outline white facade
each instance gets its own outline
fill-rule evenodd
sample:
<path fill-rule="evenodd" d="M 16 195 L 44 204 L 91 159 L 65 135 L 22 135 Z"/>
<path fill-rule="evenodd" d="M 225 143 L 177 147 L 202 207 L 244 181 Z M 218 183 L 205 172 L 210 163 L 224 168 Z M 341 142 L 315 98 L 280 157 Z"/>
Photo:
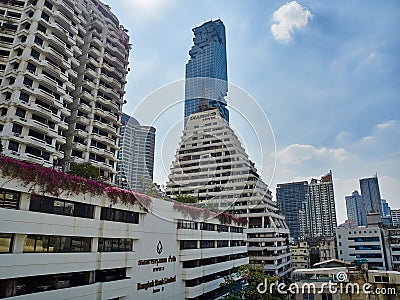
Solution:
<path fill-rule="evenodd" d="M 395 226 L 400 226 L 400 209 L 392 209 L 391 212 L 392 225 Z"/>
<path fill-rule="evenodd" d="M 370 226 L 366 227 L 362 226 L 358 226 L 351 228 L 337 228 L 336 236 L 338 251 L 338 258 L 345 261 L 352 262 L 356 260 L 367 260 L 369 268 L 376 269 L 390 270 L 391 268 L 390 263 L 387 262 L 387 252 L 384 235 L 384 231 L 378 226 Z"/>
<path fill-rule="evenodd" d="M 136 119 L 125 114 L 122 117 L 121 137 L 119 141 L 118 160 L 117 169 L 116 184 L 120 187 L 140 192 L 145 192 L 153 182 L 154 161 L 155 139 L 156 130 L 154 127 L 141 125 Z"/>
<path fill-rule="evenodd" d="M 3 31 L 0 44 L 0 107 L 1 111 L 0 122 L 1 136 L 5 154 L 23 160 L 41 164 L 49 167 L 56 165 L 66 167 L 71 163 L 89 161 L 98 168 L 103 178 L 112 180 L 116 172 L 117 151 L 124 90 L 130 48 L 128 35 L 117 19 L 105 5 L 98 1 L 76 0 L 36 0 L 32 1 L 3 1 L 0 13 L 2 24 L 6 23 L 7 30 Z"/>
<path fill-rule="evenodd" d="M 11 299 L 169 299 L 213 299 L 224 277 L 235 272 L 239 266 L 248 263 L 247 250 L 245 245 L 246 235 L 242 227 L 232 224 L 223 225 L 216 219 L 206 220 L 207 225 L 202 224 L 203 219 L 195 220 L 191 219 L 174 209 L 172 202 L 152 198 L 152 205 L 148 214 L 140 205 L 129 206 L 111 203 L 107 197 L 92 196 L 88 194 L 71 195 L 61 194 L 58 199 L 40 196 L 32 196 L 31 192 L 17 181 L 2 177 L 0 181 L 0 252 L 0 289 L 1 297 L 7 296 Z"/>
<path fill-rule="evenodd" d="M 183 134 L 171 168 L 171 173 L 165 190 L 169 196 L 174 197 L 180 194 L 189 195 L 198 199 L 198 206 L 211 206 L 218 211 L 228 211 L 236 216 L 248 221 L 247 244 L 251 263 L 263 266 L 266 273 L 283 276 L 289 275 L 292 269 L 290 256 L 289 239 L 289 230 L 285 222 L 284 217 L 279 211 L 268 187 L 261 179 L 254 164 L 249 158 L 236 135 L 219 113 L 218 108 L 197 113 L 190 116 Z"/>

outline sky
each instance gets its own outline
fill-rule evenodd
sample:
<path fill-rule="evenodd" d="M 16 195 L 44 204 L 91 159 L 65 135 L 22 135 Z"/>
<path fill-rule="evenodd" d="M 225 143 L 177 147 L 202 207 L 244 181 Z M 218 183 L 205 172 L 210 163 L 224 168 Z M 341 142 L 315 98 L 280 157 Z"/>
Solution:
<path fill-rule="evenodd" d="M 378 175 L 382 199 L 386 199 L 392 208 L 400 208 L 400 34 L 400 1 L 274 1 L 204 0 L 194 1 L 172 0 L 106 0 L 112 10 L 129 31 L 132 47 L 124 112 L 133 115 L 144 125 L 153 125 L 157 128 L 155 170 L 155 181 L 164 185 L 178 144 L 183 124 L 183 106 L 181 101 L 163 112 L 162 116 L 152 123 L 153 110 L 160 111 L 159 106 L 167 105 L 168 92 L 161 97 L 151 98 L 155 93 L 184 78 L 186 64 L 193 37 L 192 28 L 210 20 L 221 19 L 226 26 L 229 83 L 243 91 L 260 106 L 268 121 L 262 120 L 249 111 L 245 117 L 252 124 L 264 125 L 272 151 L 264 151 L 264 145 L 254 140 L 239 115 L 232 113 L 231 124 L 237 131 L 250 156 L 275 195 L 276 184 L 318 178 L 332 170 L 333 175 L 338 224 L 346 220 L 345 195 L 350 195 L 354 189 L 359 189 L 359 179 Z M 181 89 L 177 98 L 184 93 L 182 83 L 173 84 L 175 89 Z M 231 100 L 228 91 L 227 103 L 237 103 L 237 98 Z M 262 129 L 255 129 L 256 134 L 263 135 Z"/>

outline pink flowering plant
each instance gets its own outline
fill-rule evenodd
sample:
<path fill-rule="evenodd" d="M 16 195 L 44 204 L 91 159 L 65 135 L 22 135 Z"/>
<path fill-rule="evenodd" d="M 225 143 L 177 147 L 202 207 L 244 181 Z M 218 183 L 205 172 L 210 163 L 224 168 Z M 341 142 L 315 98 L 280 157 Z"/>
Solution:
<path fill-rule="evenodd" d="M 64 192 L 68 195 L 76 195 L 85 193 L 89 193 L 94 196 L 98 196 L 107 195 L 113 204 L 119 202 L 126 204 L 134 205 L 137 204 L 142 206 L 146 211 L 150 210 L 151 204 L 151 197 L 132 191 L 126 190 L 104 183 L 70 174 L 44 167 L 40 165 L 22 162 L 5 156 L 0 156 L 0 170 L 4 176 L 12 179 L 16 179 L 20 181 L 34 193 L 47 194 L 57 197 Z"/>

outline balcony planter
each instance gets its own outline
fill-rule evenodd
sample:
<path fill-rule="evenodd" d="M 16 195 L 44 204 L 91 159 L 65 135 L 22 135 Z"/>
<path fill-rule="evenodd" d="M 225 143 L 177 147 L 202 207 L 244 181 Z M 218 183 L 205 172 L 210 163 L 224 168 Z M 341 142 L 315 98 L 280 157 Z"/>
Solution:
<path fill-rule="evenodd" d="M 89 193 L 94 196 L 107 196 L 113 204 L 120 202 L 126 205 L 138 205 L 143 207 L 146 211 L 150 211 L 152 202 L 150 197 L 133 191 L 126 190 L 104 183 L 93 180 L 80 177 L 59 171 L 36 164 L 32 164 L 23 162 L 7 157 L 0 155 L 0 170 L 3 176 L 11 179 L 15 179 L 20 181 L 32 191 L 36 194 L 48 194 L 57 197 L 64 192 L 69 195 L 75 195 Z"/>

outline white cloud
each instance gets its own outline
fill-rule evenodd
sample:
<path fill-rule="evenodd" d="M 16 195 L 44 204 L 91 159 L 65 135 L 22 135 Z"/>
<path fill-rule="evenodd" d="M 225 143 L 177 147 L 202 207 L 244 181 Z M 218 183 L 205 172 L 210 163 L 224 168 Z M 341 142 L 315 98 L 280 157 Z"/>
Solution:
<path fill-rule="evenodd" d="M 281 150 L 277 151 L 277 158 L 280 163 L 285 164 L 299 164 L 305 161 L 310 160 L 314 158 L 321 158 L 332 159 L 340 162 L 347 158 L 347 153 L 345 149 L 341 148 L 327 148 L 323 147 L 317 148 L 311 145 L 297 144 L 293 144 Z"/>
<path fill-rule="evenodd" d="M 295 1 L 291 1 L 293 2 L 287 3 L 274 12 L 273 18 L 274 24 L 271 25 L 271 30 L 276 40 L 287 42 L 291 40 L 293 33 L 295 29 L 299 29 L 307 25 L 309 21 L 313 16 L 310 11 Z"/>
<path fill-rule="evenodd" d="M 382 130 L 394 127 L 399 125 L 400 123 L 400 122 L 394 120 L 390 120 L 379 124 L 377 124 L 376 128 L 380 130 Z"/>

